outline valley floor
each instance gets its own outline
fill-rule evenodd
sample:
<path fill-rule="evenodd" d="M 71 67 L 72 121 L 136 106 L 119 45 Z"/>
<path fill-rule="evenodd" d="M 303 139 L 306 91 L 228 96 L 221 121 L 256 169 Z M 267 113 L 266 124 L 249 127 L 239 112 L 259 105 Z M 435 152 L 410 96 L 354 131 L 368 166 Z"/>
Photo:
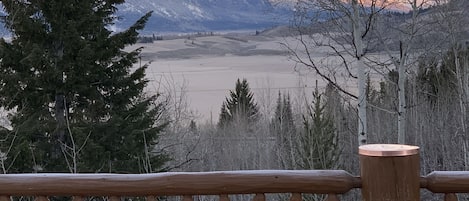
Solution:
<path fill-rule="evenodd" d="M 150 43 L 143 43 L 137 44 L 130 48 L 135 48 L 141 46 L 145 47 L 142 53 L 142 64 L 150 64 L 146 74 L 151 81 L 148 88 L 150 92 L 163 91 L 171 93 L 173 97 L 186 96 L 190 108 L 198 114 L 199 120 L 217 122 L 221 105 L 225 98 L 234 87 L 236 80 L 246 78 L 260 105 L 273 107 L 279 91 L 287 91 L 294 97 L 304 100 L 305 92 L 309 97 L 316 84 L 317 79 L 319 87 L 324 87 L 325 83 L 313 72 L 289 58 L 288 52 L 284 44 L 290 44 L 294 42 L 293 38 L 259 36 L 247 35 L 227 36 L 190 37 L 168 40 L 161 40 Z M 321 58 L 325 54 L 319 49 L 314 55 Z"/>

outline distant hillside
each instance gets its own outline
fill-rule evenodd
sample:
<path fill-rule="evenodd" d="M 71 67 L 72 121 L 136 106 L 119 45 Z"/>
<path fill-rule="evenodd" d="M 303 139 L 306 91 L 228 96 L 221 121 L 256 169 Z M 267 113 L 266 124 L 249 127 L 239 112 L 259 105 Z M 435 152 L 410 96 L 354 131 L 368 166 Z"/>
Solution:
<path fill-rule="evenodd" d="M 127 0 L 125 4 L 120 5 L 118 15 L 122 16 L 123 20 L 119 21 L 116 28 L 127 27 L 145 13 L 149 11 L 155 11 L 144 32 L 189 32 L 206 31 L 229 30 L 252 29 L 261 29 L 279 25 L 287 24 L 291 18 L 292 9 L 286 6 L 274 6 L 269 0 L 157 0 Z"/>
<path fill-rule="evenodd" d="M 119 5 L 117 15 L 121 18 L 110 29 L 117 31 L 125 29 L 146 13 L 150 11 L 154 12 L 143 33 L 174 32 L 196 32 L 230 30 L 257 29 L 261 29 L 287 24 L 291 18 L 293 10 L 288 6 L 278 6 L 277 3 L 272 3 L 268 0 L 128 0 L 123 4 Z M 0 33 L 5 36 L 6 32 L 1 26 Z M 4 14 L 0 8 L 0 16 Z"/>

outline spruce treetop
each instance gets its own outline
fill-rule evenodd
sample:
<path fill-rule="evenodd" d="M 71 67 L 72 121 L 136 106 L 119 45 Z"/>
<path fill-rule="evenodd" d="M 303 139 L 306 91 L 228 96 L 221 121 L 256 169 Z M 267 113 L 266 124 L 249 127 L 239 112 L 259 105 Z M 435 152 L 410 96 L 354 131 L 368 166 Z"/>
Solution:
<path fill-rule="evenodd" d="M 246 79 L 242 80 L 238 79 L 235 86 L 235 90 L 230 90 L 230 96 L 223 102 L 220 115 L 219 126 L 223 126 L 231 124 L 235 122 L 246 121 L 249 125 L 257 121 L 259 113 L 257 103 L 255 103 L 252 92 Z"/>

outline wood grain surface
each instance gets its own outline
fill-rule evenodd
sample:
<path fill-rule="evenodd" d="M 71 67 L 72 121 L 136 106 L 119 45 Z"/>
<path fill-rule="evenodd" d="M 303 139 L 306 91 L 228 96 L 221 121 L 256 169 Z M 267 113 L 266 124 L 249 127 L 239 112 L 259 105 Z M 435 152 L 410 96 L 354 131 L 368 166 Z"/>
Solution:
<path fill-rule="evenodd" d="M 360 187 L 360 180 L 341 170 L 316 170 L 294 171 L 283 170 L 281 171 L 241 171 L 219 172 L 138 174 L 10 174 L 0 175 L 0 195 L 36 195 L 40 196 L 59 195 L 84 196 L 144 196 L 175 195 L 211 195 L 234 194 L 281 193 L 304 193 L 337 194 L 347 193 L 350 189 Z"/>

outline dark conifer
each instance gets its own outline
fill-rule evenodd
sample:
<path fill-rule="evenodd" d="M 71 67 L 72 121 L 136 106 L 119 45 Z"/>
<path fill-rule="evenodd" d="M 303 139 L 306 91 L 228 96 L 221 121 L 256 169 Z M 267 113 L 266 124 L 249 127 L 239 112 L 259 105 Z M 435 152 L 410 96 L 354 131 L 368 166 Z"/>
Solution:
<path fill-rule="evenodd" d="M 289 169 L 293 169 L 296 167 L 295 160 L 296 155 L 296 150 L 294 146 L 299 139 L 296 132 L 296 128 L 294 122 L 292 108 L 289 94 L 286 95 L 279 92 L 275 111 L 270 126 L 271 131 L 277 139 L 277 144 L 279 147 L 278 151 L 279 161 L 282 167 L 280 168 Z"/>
<path fill-rule="evenodd" d="M 316 90 L 313 93 L 313 104 L 308 109 L 308 114 L 303 116 L 303 125 L 304 131 L 298 147 L 299 155 L 301 156 L 299 166 L 302 169 L 332 169 L 336 168 L 338 158 L 340 151 L 338 147 L 337 136 L 333 121 L 330 115 L 325 112 L 325 104 L 321 95 L 316 86 Z"/>
<path fill-rule="evenodd" d="M 119 33 L 113 33 L 108 29 L 115 19 L 116 5 L 123 3 L 123 0 L 58 0 L 38 1 L 10 0 L 2 2 L 7 15 L 2 18 L 2 22 L 11 32 L 13 37 L 11 41 L 0 39 L 0 105 L 4 108 L 17 111 L 10 117 L 13 131 L 1 133 L 8 139 L 6 145 L 12 145 L 7 162 L 11 172 L 52 171 L 123 172 L 148 172 L 157 170 L 165 159 L 164 155 L 148 154 L 162 129 L 166 124 L 160 118 L 163 107 L 157 100 L 158 96 L 146 96 L 143 90 L 148 81 L 145 77 L 146 65 L 134 69 L 132 64 L 136 63 L 141 49 L 125 52 L 123 48 L 136 42 L 139 30 L 143 29 L 151 13 L 146 14 L 127 30 Z"/>
<path fill-rule="evenodd" d="M 245 123 L 251 125 L 258 120 L 258 107 L 254 100 L 252 92 L 246 79 L 243 79 L 241 82 L 238 78 L 234 91 L 230 90 L 230 97 L 227 97 L 225 101 L 222 105 L 219 122 L 219 126 L 223 127 L 235 123 Z"/>

